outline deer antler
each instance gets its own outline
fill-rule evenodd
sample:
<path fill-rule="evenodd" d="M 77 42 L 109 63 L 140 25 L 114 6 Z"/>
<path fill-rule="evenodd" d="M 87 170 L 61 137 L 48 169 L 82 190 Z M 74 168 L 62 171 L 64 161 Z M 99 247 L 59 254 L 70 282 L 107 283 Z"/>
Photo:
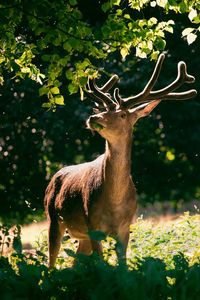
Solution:
<path fill-rule="evenodd" d="M 113 75 L 110 79 L 110 80 L 106 82 L 106 84 L 102 87 L 101 88 L 97 87 L 96 82 L 95 84 L 95 79 L 92 79 L 88 78 L 88 91 L 85 91 L 89 98 L 90 97 L 92 101 L 94 101 L 98 108 L 99 107 L 104 107 L 104 106 L 109 110 L 113 109 L 115 108 L 117 104 L 112 100 L 110 94 L 107 93 L 114 85 L 117 81 L 118 80 L 118 76 L 117 75 Z"/>
<path fill-rule="evenodd" d="M 143 102 L 147 102 L 153 100 L 184 100 L 189 99 L 195 97 L 197 93 L 194 89 L 185 92 L 175 93 L 171 93 L 180 87 L 185 83 L 191 83 L 195 81 L 195 78 L 192 76 L 187 74 L 186 65 L 184 62 L 178 62 L 178 74 L 176 79 L 170 84 L 164 88 L 156 91 L 152 91 L 153 88 L 159 76 L 165 55 L 161 54 L 158 59 L 152 76 L 142 92 L 135 96 L 124 99 L 120 97 L 118 87 L 114 91 L 114 98 L 120 105 L 121 109 L 126 109 L 130 108 L 135 105 Z"/>

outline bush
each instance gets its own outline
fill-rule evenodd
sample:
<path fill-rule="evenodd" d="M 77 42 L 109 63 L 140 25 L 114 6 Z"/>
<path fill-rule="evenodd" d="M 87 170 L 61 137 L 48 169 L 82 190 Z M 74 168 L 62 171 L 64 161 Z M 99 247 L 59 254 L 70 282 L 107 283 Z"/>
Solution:
<path fill-rule="evenodd" d="M 200 254 L 198 248 L 199 247 L 200 215 L 192 216 L 186 215 L 173 224 L 166 224 L 162 226 L 152 226 L 151 223 L 139 220 L 131 229 L 131 235 L 128 256 L 128 264 L 122 263 L 118 264 L 113 257 L 113 249 L 110 250 L 106 247 L 111 244 L 113 247 L 114 241 L 109 237 L 104 244 L 104 255 L 106 259 L 103 261 L 94 254 L 90 256 L 79 255 L 77 260 L 73 267 L 66 266 L 67 259 L 63 260 L 60 257 L 57 261 L 57 268 L 49 271 L 46 265 L 47 261 L 46 253 L 40 251 L 36 251 L 36 255 L 16 252 L 12 253 L 8 258 L 1 256 L 0 261 L 0 277 L 1 299 L 93 299 L 136 299 L 145 300 L 170 299 L 174 300 L 181 299 L 199 299 L 200 287 Z M 69 244 L 68 240 L 65 244 L 68 248 L 75 249 L 75 244 Z M 66 250 L 67 254 L 75 256 L 73 251 Z"/>

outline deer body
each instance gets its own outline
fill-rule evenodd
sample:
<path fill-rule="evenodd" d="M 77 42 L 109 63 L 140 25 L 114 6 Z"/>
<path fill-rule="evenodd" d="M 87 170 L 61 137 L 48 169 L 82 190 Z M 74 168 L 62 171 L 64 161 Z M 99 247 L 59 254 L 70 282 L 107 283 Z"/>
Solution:
<path fill-rule="evenodd" d="M 133 127 L 138 119 L 147 115 L 163 100 L 179 99 L 183 100 L 191 98 L 196 95 L 196 91 L 192 90 L 180 93 L 170 93 L 185 82 L 189 83 L 194 81 L 194 78 L 186 73 L 186 67 L 183 62 L 179 63 L 177 79 L 173 83 L 161 90 L 155 91 L 151 91 L 159 75 L 163 60 L 165 55 L 160 55 L 153 74 L 151 78 L 142 93 L 124 100 L 120 97 L 118 89 L 115 89 L 114 96 L 115 101 L 113 101 L 107 91 L 111 89 L 118 78 L 115 74 L 102 88 L 98 88 L 93 80 L 88 80 L 89 90 L 86 94 L 94 101 L 98 108 L 105 107 L 106 111 L 95 109 L 95 115 L 92 115 L 87 121 L 87 125 L 89 129 L 97 131 L 106 141 L 106 146 L 105 153 L 92 162 L 77 165 L 63 168 L 54 175 L 46 190 L 44 202 L 45 209 L 49 224 L 49 254 L 50 258 L 49 265 L 54 266 L 58 254 L 62 238 L 67 227 L 70 236 L 79 240 L 78 253 L 90 254 L 93 250 L 102 255 L 101 242 L 91 240 L 87 232 L 96 230 L 116 236 L 123 246 L 119 254 L 125 257 L 129 236 L 129 227 L 136 212 L 137 202 L 136 190 L 131 177 L 131 153 L 133 133 Z M 132 108 L 132 106 L 143 102 L 147 103 Z"/>
<path fill-rule="evenodd" d="M 60 241 L 66 228 L 71 237 L 79 240 L 80 246 L 78 252 L 89 254 L 95 250 L 101 255 L 101 246 L 100 242 L 90 241 L 87 232 L 94 230 L 105 232 L 106 235 L 111 234 L 117 237 L 122 244 L 124 253 L 125 254 L 129 236 L 129 228 L 136 211 L 137 201 L 136 190 L 130 175 L 130 166 L 131 150 L 132 132 L 127 143 L 121 136 L 121 140 L 115 147 L 106 142 L 106 149 L 105 153 L 92 162 L 64 168 L 55 174 L 47 188 L 45 200 L 46 213 L 48 217 L 50 226 L 49 229 L 49 245 L 56 248 L 52 250 L 53 256 L 50 256 L 50 265 L 54 265 Z M 54 240 L 58 241 L 55 244 Z"/>

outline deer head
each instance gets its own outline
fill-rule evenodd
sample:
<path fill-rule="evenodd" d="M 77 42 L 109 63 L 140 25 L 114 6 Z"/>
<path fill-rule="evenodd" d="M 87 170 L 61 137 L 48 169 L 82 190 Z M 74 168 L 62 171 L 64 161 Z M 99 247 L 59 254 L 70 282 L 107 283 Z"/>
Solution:
<path fill-rule="evenodd" d="M 114 88 L 114 101 L 108 92 L 118 80 L 118 76 L 114 74 L 111 78 L 103 87 L 99 88 L 96 84 L 94 79 L 88 79 L 88 89 L 85 94 L 94 101 L 97 108 L 93 109 L 95 114 L 90 117 L 87 121 L 87 125 L 90 129 L 95 130 L 104 138 L 111 142 L 114 139 L 119 139 L 131 133 L 133 126 L 139 118 L 146 116 L 163 100 L 186 100 L 195 97 L 197 93 L 194 89 L 183 92 L 175 93 L 175 91 L 185 83 L 193 83 L 195 80 L 193 76 L 187 74 L 186 65 L 183 61 L 178 63 L 178 74 L 176 79 L 170 84 L 162 89 L 156 91 L 152 91 L 153 88 L 158 79 L 162 66 L 165 55 L 161 54 L 159 57 L 152 75 L 144 90 L 135 96 L 123 99 L 119 94 L 119 88 Z M 105 108 L 103 112 L 99 109 Z"/>

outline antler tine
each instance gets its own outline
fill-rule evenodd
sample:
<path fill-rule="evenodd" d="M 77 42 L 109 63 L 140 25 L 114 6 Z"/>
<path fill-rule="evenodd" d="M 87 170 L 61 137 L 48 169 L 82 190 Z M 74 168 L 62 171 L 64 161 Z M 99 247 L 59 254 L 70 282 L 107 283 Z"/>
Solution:
<path fill-rule="evenodd" d="M 128 99 L 122 99 L 120 96 L 122 104 L 120 105 L 124 108 L 122 109 L 127 109 L 134 105 L 138 104 L 142 102 L 147 102 L 146 98 L 149 94 L 153 88 L 159 77 L 162 66 L 165 56 L 164 54 L 161 54 L 159 57 L 155 67 L 152 75 L 149 81 L 142 92 L 135 96 L 127 98 Z M 120 101 L 118 96 L 119 96 L 119 92 L 117 96 L 117 94 L 116 94 L 118 101 Z"/>
<path fill-rule="evenodd" d="M 120 96 L 119 94 L 119 90 L 120 89 L 116 88 L 114 90 L 114 98 L 117 103 L 121 106 L 122 106 L 123 100 Z"/>
<path fill-rule="evenodd" d="M 88 82 L 89 92 L 86 93 L 90 95 L 88 96 L 95 102 L 96 102 L 101 105 L 105 106 L 108 110 L 113 109 L 115 106 L 116 108 L 116 103 L 112 100 L 108 94 L 102 91 L 103 88 L 107 91 L 113 86 L 116 81 L 116 76 L 113 76 L 101 89 L 97 87 L 96 82 L 95 84 L 95 79 L 92 79 L 88 78 Z M 90 96 L 91 94 L 92 96 L 91 98 Z"/>
<path fill-rule="evenodd" d="M 185 100 L 195 97 L 196 97 L 197 93 L 198 92 L 194 89 L 184 92 L 174 93 L 169 93 L 166 95 L 162 97 L 164 98 L 160 97 L 159 99 L 156 98 L 156 100 Z"/>
<path fill-rule="evenodd" d="M 116 75 L 113 75 L 110 79 L 103 87 L 99 88 L 100 91 L 105 92 L 109 91 L 119 79 L 120 78 Z"/>
<path fill-rule="evenodd" d="M 166 98 L 170 92 L 171 92 L 177 89 L 183 85 L 185 83 L 193 83 L 195 80 L 196 79 L 192 76 L 187 74 L 187 71 L 186 64 L 182 61 L 178 63 L 178 74 L 176 79 L 170 84 L 166 87 L 160 90 L 156 91 L 152 91 L 147 98 L 147 100 L 152 100 L 156 98 L 157 99 L 167 100 Z M 176 95 L 178 97 L 179 93 L 174 93 L 174 95 Z M 178 99 L 180 98 L 176 98 Z"/>
<path fill-rule="evenodd" d="M 86 95 L 95 103 L 98 108 L 100 108 L 104 107 L 103 102 L 97 97 L 95 97 L 92 91 L 85 91 Z"/>
<path fill-rule="evenodd" d="M 196 90 L 190 90 L 185 92 L 175 93 L 171 93 L 180 87 L 185 83 L 193 83 L 196 79 L 192 76 L 187 74 L 186 64 L 182 61 L 178 63 L 178 74 L 176 79 L 170 84 L 164 88 L 156 91 L 151 91 L 156 82 L 159 76 L 162 65 L 164 58 L 164 54 L 161 54 L 155 67 L 153 74 L 151 78 L 142 92 L 135 96 L 126 99 L 122 99 L 119 95 L 119 91 L 116 91 L 115 96 L 118 101 L 121 102 L 121 106 L 123 109 L 127 109 L 134 105 L 144 102 L 147 102 L 153 100 L 184 100 L 189 99 L 195 97 L 197 93 Z"/>
<path fill-rule="evenodd" d="M 90 85 L 90 81 L 89 81 L 90 79 L 88 78 L 87 86 L 88 90 L 85 90 L 86 95 L 93 101 L 98 108 L 100 108 L 104 107 L 102 99 L 94 95 L 94 93 L 91 89 Z"/>
<path fill-rule="evenodd" d="M 159 57 L 153 72 L 152 76 L 144 89 L 141 96 L 145 98 L 146 98 L 147 94 L 148 96 L 149 94 L 153 88 L 158 79 L 158 77 L 159 77 L 163 62 L 165 58 L 165 55 L 163 54 L 162 53 Z M 140 98 L 140 94 L 138 95 L 136 97 Z"/>

